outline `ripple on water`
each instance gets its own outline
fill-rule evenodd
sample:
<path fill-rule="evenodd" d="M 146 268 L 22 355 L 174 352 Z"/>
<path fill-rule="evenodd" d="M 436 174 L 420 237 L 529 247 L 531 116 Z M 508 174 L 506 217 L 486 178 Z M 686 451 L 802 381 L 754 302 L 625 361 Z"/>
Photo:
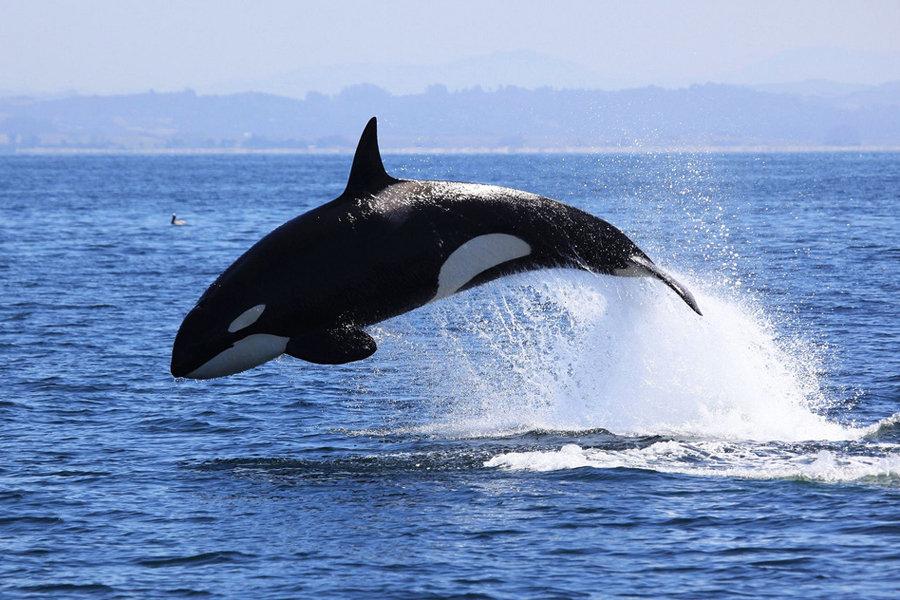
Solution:
<path fill-rule="evenodd" d="M 48 594 L 113 594 L 117 592 L 116 588 L 104 584 L 94 583 L 75 583 L 62 582 L 58 583 L 49 583 L 21 586 L 20 590 L 31 593 Z"/>
<path fill-rule="evenodd" d="M 475 156 L 385 157 L 406 174 L 501 182 L 554 195 L 613 222 L 696 293 L 705 317 L 697 317 L 660 283 L 553 271 L 501 280 L 371 328 L 380 350 L 366 362 L 324 368 L 288 358 L 224 380 L 174 383 L 168 371 L 172 340 L 183 317 L 206 287 L 255 240 L 285 220 L 340 193 L 347 157 L 0 157 L 0 296 L 0 596 L 153 598 L 166 596 L 341 597 L 766 597 L 896 597 L 898 452 L 897 247 L 900 154 L 823 154 L 809 155 Z M 190 217 L 191 227 L 170 228 L 167 220 L 175 210 Z"/>
<path fill-rule="evenodd" d="M 141 566 L 152 568 L 181 567 L 197 567 L 214 564 L 248 562 L 257 558 L 255 555 L 234 551 L 212 551 L 192 555 L 178 556 L 164 556 L 136 559 L 135 563 Z"/>

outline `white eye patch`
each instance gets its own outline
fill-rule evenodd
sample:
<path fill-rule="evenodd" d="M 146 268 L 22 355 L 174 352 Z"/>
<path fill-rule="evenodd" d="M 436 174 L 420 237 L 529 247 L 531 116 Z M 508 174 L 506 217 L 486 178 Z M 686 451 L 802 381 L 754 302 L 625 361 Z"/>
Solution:
<path fill-rule="evenodd" d="M 259 304 L 248 309 L 235 318 L 228 327 L 228 332 L 233 333 L 245 328 L 256 322 L 266 308 L 266 304 Z"/>

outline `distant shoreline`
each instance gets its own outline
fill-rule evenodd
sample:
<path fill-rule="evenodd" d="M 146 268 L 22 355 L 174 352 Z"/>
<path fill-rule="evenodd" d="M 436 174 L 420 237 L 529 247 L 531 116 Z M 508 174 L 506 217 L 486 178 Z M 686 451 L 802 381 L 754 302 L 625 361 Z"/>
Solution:
<path fill-rule="evenodd" d="M 673 147 L 657 146 L 600 146 L 596 147 L 564 147 L 560 148 L 502 147 L 422 148 L 418 147 L 385 149 L 382 154 L 391 155 L 558 155 L 651 154 L 751 154 L 812 153 L 900 153 L 900 146 L 677 146 Z M 173 156 L 188 155 L 352 155 L 353 148 L 313 148 L 309 149 L 287 148 L 99 148 L 36 147 L 32 148 L 19 148 L 6 152 L 0 151 L 0 156 L 121 155 Z"/>
<path fill-rule="evenodd" d="M 392 154 L 639 154 L 900 152 L 900 80 L 858 91 L 818 97 L 807 86 L 794 93 L 771 93 L 750 87 L 709 83 L 671 90 L 652 86 L 622 91 L 505 88 L 450 91 L 437 87 L 418 94 L 394 95 L 374 85 L 352 86 L 337 95 L 309 94 L 303 99 L 260 93 L 198 95 L 194 91 L 94 96 L 73 96 L 50 99 L 0 98 L 0 153 L 15 154 L 217 155 L 348 154 L 354 150 L 363 123 L 376 114 L 380 119 L 384 142 Z"/>

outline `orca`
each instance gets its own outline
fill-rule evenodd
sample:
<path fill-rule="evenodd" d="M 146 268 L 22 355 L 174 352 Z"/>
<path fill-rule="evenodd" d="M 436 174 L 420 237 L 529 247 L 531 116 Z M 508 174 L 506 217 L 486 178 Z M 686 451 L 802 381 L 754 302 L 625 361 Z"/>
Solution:
<path fill-rule="evenodd" d="M 400 180 L 385 171 L 378 146 L 376 118 L 371 118 L 361 135 L 344 192 L 336 199 L 291 220 L 262 238 L 219 276 L 185 317 L 175 338 L 170 371 L 177 378 L 209 379 L 241 372 L 285 354 L 316 364 L 341 364 L 364 359 L 376 352 L 376 342 L 363 328 L 506 275 L 529 270 L 563 267 L 610 275 L 651 277 L 660 281 L 677 293 L 698 316 L 701 312 L 691 293 L 657 265 L 620 230 L 591 214 L 540 195 L 496 186 L 442 181 Z"/>

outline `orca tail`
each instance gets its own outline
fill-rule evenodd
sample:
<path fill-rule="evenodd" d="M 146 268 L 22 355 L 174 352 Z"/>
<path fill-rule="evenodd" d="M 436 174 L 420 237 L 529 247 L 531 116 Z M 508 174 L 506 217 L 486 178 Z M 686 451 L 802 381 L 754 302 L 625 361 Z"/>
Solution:
<path fill-rule="evenodd" d="M 670 275 L 664 271 L 647 258 L 639 255 L 633 255 L 629 259 L 638 271 L 642 271 L 648 276 L 653 277 L 661 281 L 675 292 L 693 311 L 702 317 L 702 313 L 695 299 L 690 291 Z"/>

